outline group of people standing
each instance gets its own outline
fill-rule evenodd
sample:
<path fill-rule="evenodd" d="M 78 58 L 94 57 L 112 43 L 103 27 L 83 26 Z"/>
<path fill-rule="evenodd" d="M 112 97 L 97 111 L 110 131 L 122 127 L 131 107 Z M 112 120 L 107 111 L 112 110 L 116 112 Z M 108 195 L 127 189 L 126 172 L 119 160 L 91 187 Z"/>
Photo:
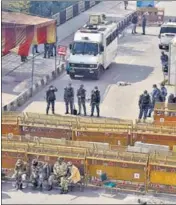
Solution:
<path fill-rule="evenodd" d="M 162 82 L 160 89 L 159 89 L 155 83 L 153 86 L 153 90 L 151 94 L 150 95 L 146 89 L 142 95 L 140 95 L 138 104 L 139 106 L 139 118 L 138 116 L 139 121 L 143 118 L 145 121 L 147 117 L 151 117 L 153 110 L 154 112 L 155 103 L 160 102 L 165 102 L 166 100 L 167 94 L 167 90 L 164 84 Z"/>
<path fill-rule="evenodd" d="M 56 56 L 56 43 L 45 43 L 44 46 L 44 58 L 48 57 L 49 58 L 55 56 Z M 32 52 L 33 54 L 37 54 L 40 53 L 38 49 L 38 45 L 36 44 L 35 43 L 32 47 Z M 27 56 L 21 56 L 21 62 L 26 62 L 27 60 Z"/>
<path fill-rule="evenodd" d="M 136 34 L 137 32 L 136 33 L 136 28 L 138 24 L 138 15 L 136 14 L 135 13 L 132 19 L 132 34 Z M 142 30 L 142 34 L 145 35 L 145 30 L 147 21 L 145 13 L 144 15 L 143 13 L 141 22 Z"/>
<path fill-rule="evenodd" d="M 84 85 L 80 85 L 80 87 L 77 91 L 78 110 L 78 114 L 75 107 L 74 100 L 75 96 L 74 89 L 71 84 L 70 82 L 69 84 L 64 90 L 64 99 L 66 111 L 65 114 L 77 115 L 81 115 L 82 114 L 82 110 L 83 108 L 84 116 L 87 116 L 86 101 L 87 101 L 86 94 L 86 90 L 84 87 Z M 95 107 L 97 112 L 97 117 L 100 117 L 100 107 L 99 109 L 101 97 L 100 96 L 100 91 L 99 91 L 97 86 L 96 85 L 93 91 L 92 89 L 90 102 L 91 110 L 91 116 L 94 116 Z M 50 86 L 46 93 L 46 98 L 47 104 L 46 113 L 48 116 L 49 109 L 51 105 L 52 109 L 52 113 L 55 114 L 55 103 L 56 97 L 55 92 L 57 92 L 57 88 L 53 87 L 55 86 Z"/>
<path fill-rule="evenodd" d="M 20 159 L 18 159 L 15 165 L 14 173 L 12 177 L 12 178 L 16 180 L 16 187 L 17 189 L 21 189 L 26 188 L 27 184 L 26 183 L 28 178 L 32 184 L 34 188 L 38 188 L 41 190 L 43 189 L 44 181 L 46 181 L 48 186 L 48 191 L 52 190 L 54 184 L 58 185 L 61 189 L 61 194 L 65 194 L 68 193 L 68 187 L 71 183 L 75 184 L 79 182 L 80 182 L 81 178 L 80 172 L 78 168 L 70 162 L 66 163 L 65 161 L 64 163 L 64 159 L 59 157 L 55 163 L 53 167 L 49 164 L 45 162 L 39 161 L 37 159 L 33 159 L 31 165 L 31 166 L 26 162 Z"/>

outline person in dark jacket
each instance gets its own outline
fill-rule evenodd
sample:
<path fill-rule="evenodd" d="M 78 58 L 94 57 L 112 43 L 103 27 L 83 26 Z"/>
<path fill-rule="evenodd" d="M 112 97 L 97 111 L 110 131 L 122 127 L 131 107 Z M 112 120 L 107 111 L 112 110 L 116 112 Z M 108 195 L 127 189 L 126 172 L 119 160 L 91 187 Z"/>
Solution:
<path fill-rule="evenodd" d="M 155 103 L 162 102 L 163 102 L 163 101 L 160 89 L 159 90 L 156 84 L 153 85 L 153 90 L 151 94 L 151 105 L 149 111 L 148 117 L 151 117 L 153 111 L 155 106 Z"/>
<path fill-rule="evenodd" d="M 86 102 L 85 104 L 86 100 L 86 90 L 84 89 L 84 85 L 81 85 L 79 89 L 78 88 L 77 93 L 78 103 L 79 111 L 78 115 L 81 115 L 81 107 L 83 107 L 85 117 L 86 115 Z"/>
<path fill-rule="evenodd" d="M 168 98 L 168 103 L 172 104 L 175 103 L 176 103 L 176 97 L 174 97 L 174 94 L 170 94 Z"/>
<path fill-rule="evenodd" d="M 166 87 L 165 87 L 164 83 L 161 83 L 161 88 L 160 88 L 162 100 L 164 103 L 166 101 L 167 91 Z"/>
<path fill-rule="evenodd" d="M 36 54 L 34 53 L 39 53 L 38 49 L 38 45 L 36 44 L 34 44 L 32 50 L 33 48 L 33 53 Z"/>
<path fill-rule="evenodd" d="M 56 43 L 51 43 L 50 46 L 50 55 L 53 56 L 51 57 L 56 56 Z"/>
<path fill-rule="evenodd" d="M 73 113 L 74 105 L 74 90 L 71 84 L 71 82 L 64 90 L 64 98 L 66 109 L 66 110 L 65 114 L 69 114 L 69 107 L 70 105 L 70 110 L 71 114 L 75 114 Z"/>
<path fill-rule="evenodd" d="M 139 122 L 142 118 L 142 116 L 144 120 L 146 120 L 147 116 L 151 101 L 150 96 L 146 90 L 145 90 L 143 94 L 141 95 L 140 96 L 139 101 L 138 105 L 139 103 L 139 110 L 140 108 L 139 117 Z"/>
<path fill-rule="evenodd" d="M 55 88 L 55 87 L 51 85 L 47 91 L 46 93 L 46 97 L 47 105 L 46 112 L 47 116 L 50 108 L 50 104 L 52 107 L 52 113 L 55 114 L 55 101 L 56 99 L 55 92 L 57 92 L 57 88 Z"/>
<path fill-rule="evenodd" d="M 100 115 L 100 111 L 99 107 L 100 103 L 100 91 L 99 91 L 97 86 L 96 85 L 93 91 L 92 90 L 91 99 L 91 116 L 95 115 L 94 114 L 94 110 L 96 106 L 97 113 L 97 117 L 101 116 Z"/>
<path fill-rule="evenodd" d="M 132 30 L 132 34 L 136 34 L 137 33 L 136 30 L 137 25 L 138 21 L 138 17 L 137 14 L 135 14 L 132 19 L 132 23 L 133 25 Z"/>
<path fill-rule="evenodd" d="M 44 58 L 46 58 L 47 54 L 49 59 L 50 57 L 50 44 L 49 43 L 45 43 L 44 46 Z"/>
<path fill-rule="evenodd" d="M 141 34 L 145 35 L 145 31 L 146 25 L 147 20 L 145 14 L 142 16 L 142 31 L 143 33 Z"/>

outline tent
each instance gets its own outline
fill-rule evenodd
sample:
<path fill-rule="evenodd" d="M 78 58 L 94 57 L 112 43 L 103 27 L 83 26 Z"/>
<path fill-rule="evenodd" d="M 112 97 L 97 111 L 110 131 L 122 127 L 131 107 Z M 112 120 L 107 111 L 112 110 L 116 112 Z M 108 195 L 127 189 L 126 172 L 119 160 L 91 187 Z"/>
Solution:
<path fill-rule="evenodd" d="M 2 55 L 5 55 L 11 51 L 23 56 L 28 56 L 31 44 L 37 44 L 52 43 L 56 42 L 56 20 L 38 17 L 39 16 L 31 16 L 26 14 L 11 12 L 4 12 L 3 10 L 2 15 Z"/>

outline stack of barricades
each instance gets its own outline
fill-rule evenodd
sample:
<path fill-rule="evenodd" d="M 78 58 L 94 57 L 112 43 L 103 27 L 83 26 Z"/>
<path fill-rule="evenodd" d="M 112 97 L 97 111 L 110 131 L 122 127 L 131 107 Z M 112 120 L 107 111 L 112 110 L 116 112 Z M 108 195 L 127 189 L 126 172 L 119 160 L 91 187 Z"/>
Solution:
<path fill-rule="evenodd" d="M 164 20 L 164 9 L 158 8 L 147 7 L 145 8 L 137 8 L 138 19 L 138 23 L 141 27 L 142 21 L 142 16 L 145 15 L 147 19 L 147 26 L 161 26 L 163 24 Z"/>
<path fill-rule="evenodd" d="M 149 192 L 154 191 L 158 193 L 165 193 L 176 194 L 176 156 L 174 152 L 169 154 L 171 155 L 164 156 L 162 153 L 158 154 L 151 155 L 149 159 L 149 183 L 147 189 Z"/>
<path fill-rule="evenodd" d="M 155 104 L 154 113 L 154 124 L 162 125 L 167 126 L 176 126 L 176 104 L 174 103 L 175 104 L 167 103 L 169 104 L 161 103 L 157 103 Z"/>
<path fill-rule="evenodd" d="M 144 193 L 151 191 L 176 194 L 176 156 L 175 152 L 170 152 L 166 154 L 161 152 L 145 154 L 128 152 L 124 150 L 111 150 L 100 148 L 94 149 L 94 147 L 86 148 L 82 147 L 58 145 L 59 144 L 46 144 L 33 142 L 27 143 L 25 142 L 2 140 L 2 168 L 9 169 L 14 168 L 16 162 L 19 158 L 30 163 L 35 157 L 40 161 L 48 162 L 52 166 L 58 157 L 63 157 L 65 161 L 72 161 L 79 169 L 82 176 L 84 176 L 87 181 L 86 185 L 113 189 L 117 191 L 128 191 Z"/>
<path fill-rule="evenodd" d="M 133 145 L 138 141 L 145 143 L 156 144 L 161 145 L 165 145 L 169 146 L 172 151 L 173 147 L 176 143 L 176 126 L 166 126 L 150 124 L 136 124 L 133 128 L 133 132 L 132 143 Z"/>

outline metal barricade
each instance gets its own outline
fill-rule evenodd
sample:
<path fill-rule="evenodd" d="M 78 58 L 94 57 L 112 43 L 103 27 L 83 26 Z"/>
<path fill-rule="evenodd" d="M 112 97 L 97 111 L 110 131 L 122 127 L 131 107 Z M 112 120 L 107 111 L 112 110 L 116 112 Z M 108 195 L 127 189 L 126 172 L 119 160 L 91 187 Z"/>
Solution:
<path fill-rule="evenodd" d="M 132 144 L 133 144 L 138 141 L 140 141 L 144 143 L 156 144 L 161 145 L 165 145 L 169 146 L 172 151 L 174 144 L 175 146 L 176 138 L 176 127 L 172 126 L 167 126 L 148 124 L 137 124 L 133 127 L 132 138 Z"/>
<path fill-rule="evenodd" d="M 173 154 L 175 153 L 170 153 L 170 156 L 164 156 L 160 154 L 156 154 L 152 156 L 150 156 L 149 161 L 149 182 L 147 188 L 147 189 L 149 192 L 164 193 L 176 194 L 176 155 Z"/>
<path fill-rule="evenodd" d="M 87 154 L 86 160 L 87 168 L 86 172 L 88 180 L 87 184 L 91 186 L 96 186 L 106 188 L 106 184 L 109 183 L 109 184 L 113 183 L 114 185 L 113 186 L 116 191 L 120 191 L 120 190 L 124 191 L 141 192 L 145 192 L 147 175 L 146 173 L 147 167 L 148 156 L 149 155 L 124 152 L 100 151 L 89 151 Z M 104 175 L 105 173 L 107 177 L 106 181 L 101 180 L 102 175 Z"/>

